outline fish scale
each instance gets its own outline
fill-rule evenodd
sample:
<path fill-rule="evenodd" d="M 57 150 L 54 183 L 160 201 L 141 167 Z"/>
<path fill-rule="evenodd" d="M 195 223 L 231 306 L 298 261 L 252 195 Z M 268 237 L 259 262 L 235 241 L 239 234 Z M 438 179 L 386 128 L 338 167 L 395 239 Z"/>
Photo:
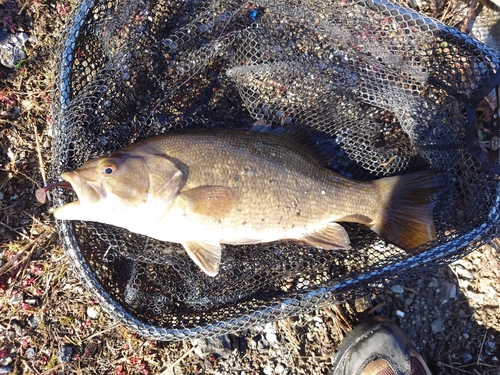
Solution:
<path fill-rule="evenodd" d="M 160 137 L 154 147 L 165 151 L 172 157 L 180 160 L 189 167 L 188 178 L 183 190 L 205 185 L 222 185 L 235 189 L 239 197 L 237 205 L 222 221 L 218 229 L 223 230 L 243 222 L 257 230 L 284 230 L 293 227 L 312 227 L 326 221 L 337 221 L 341 218 L 356 213 L 371 216 L 377 201 L 376 193 L 369 183 L 351 181 L 319 165 L 298 146 L 279 138 L 261 133 L 223 131 L 209 132 L 188 132 L 188 137 L 177 135 Z M 269 228 L 269 224 L 277 225 L 277 228 Z M 359 205 L 365 208 L 360 213 Z M 335 207 L 335 211 L 329 210 L 328 207 Z"/>

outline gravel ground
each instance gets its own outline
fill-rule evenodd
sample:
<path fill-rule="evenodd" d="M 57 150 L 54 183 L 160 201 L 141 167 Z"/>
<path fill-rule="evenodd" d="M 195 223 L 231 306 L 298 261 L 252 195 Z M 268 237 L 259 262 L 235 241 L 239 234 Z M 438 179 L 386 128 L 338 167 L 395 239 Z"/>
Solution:
<path fill-rule="evenodd" d="M 142 339 L 108 317 L 81 285 L 58 243 L 54 223 L 45 206 L 36 203 L 33 192 L 44 183 L 45 163 L 50 162 L 50 139 L 47 134 L 54 50 L 59 34 L 73 3 L 39 0 L 21 3 L 11 0 L 1 0 L 0 5 L 0 31 L 17 37 L 13 42 L 25 46 L 15 50 L 20 61 L 9 61 L 9 51 L 1 50 L 0 83 L 0 374 L 198 374 L 326 374 L 331 368 L 336 348 L 345 334 L 358 322 L 375 313 L 394 319 L 411 337 L 435 374 L 500 374 L 500 284 L 499 243 L 495 242 L 432 275 L 422 272 L 422 277 L 402 285 L 393 285 L 378 293 L 304 315 L 214 339 L 175 343 L 165 343 Z M 456 3 L 435 1 L 429 4 L 423 2 L 415 5 L 450 24 L 456 23 L 451 15 Z"/>

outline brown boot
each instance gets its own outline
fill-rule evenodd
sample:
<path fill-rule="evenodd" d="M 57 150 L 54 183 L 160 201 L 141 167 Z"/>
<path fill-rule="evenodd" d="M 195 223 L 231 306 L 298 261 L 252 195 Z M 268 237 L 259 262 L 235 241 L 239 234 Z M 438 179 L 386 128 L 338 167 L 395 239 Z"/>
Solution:
<path fill-rule="evenodd" d="M 377 316 L 358 325 L 350 332 L 345 337 L 337 351 L 332 375 L 432 375 L 423 359 L 416 350 L 409 337 L 391 320 Z"/>

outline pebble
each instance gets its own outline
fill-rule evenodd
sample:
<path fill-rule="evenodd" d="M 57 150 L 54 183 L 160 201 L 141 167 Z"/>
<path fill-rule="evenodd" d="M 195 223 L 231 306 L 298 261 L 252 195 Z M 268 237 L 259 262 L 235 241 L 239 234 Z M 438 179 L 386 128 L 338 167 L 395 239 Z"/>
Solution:
<path fill-rule="evenodd" d="M 488 286 L 487 291 L 487 297 L 493 299 L 497 293 L 495 289 L 495 288 L 492 287 L 494 286 Z"/>
<path fill-rule="evenodd" d="M 9 68 L 13 68 L 22 60 L 26 58 L 26 54 L 23 50 L 24 45 L 29 38 L 25 33 L 19 33 L 15 34 L 9 33 L 5 31 L 0 31 L 0 63 L 5 66 Z"/>
<path fill-rule="evenodd" d="M 363 312 L 372 307 L 372 304 L 370 298 L 366 296 L 365 296 L 355 299 L 354 305 L 355 311 L 359 313 Z"/>
<path fill-rule="evenodd" d="M 36 350 L 33 348 L 30 348 L 26 349 L 26 357 L 29 359 L 33 358 L 36 354 Z"/>
<path fill-rule="evenodd" d="M 428 285 L 429 288 L 436 288 L 438 286 L 438 282 L 436 278 L 431 278 L 431 280 Z"/>
<path fill-rule="evenodd" d="M 23 293 L 18 293 L 14 295 L 10 298 L 11 305 L 12 304 L 18 304 L 22 302 L 23 302 L 24 298 L 23 297 Z"/>
<path fill-rule="evenodd" d="M 271 366 L 269 364 L 264 367 L 263 372 L 266 375 L 271 375 L 273 374 L 273 370 Z"/>
<path fill-rule="evenodd" d="M 98 306 L 88 306 L 87 309 L 87 315 L 90 319 L 94 319 L 94 320 L 98 318 L 100 313 L 100 307 Z"/>
<path fill-rule="evenodd" d="M 283 373 L 285 369 L 283 365 L 279 364 L 278 364 L 275 369 L 274 372 L 277 374 L 281 374 Z"/>
<path fill-rule="evenodd" d="M 467 296 L 473 301 L 477 304 L 483 304 L 484 302 L 485 296 L 482 294 L 477 294 L 470 291 L 467 291 Z"/>
<path fill-rule="evenodd" d="M 403 287 L 400 285 L 395 285 L 390 288 L 392 292 L 398 294 L 402 294 L 404 291 Z"/>
<path fill-rule="evenodd" d="M 30 328 L 35 329 L 40 325 L 41 319 L 39 316 L 35 315 L 32 316 L 27 318 L 27 322 Z"/>
<path fill-rule="evenodd" d="M 455 268 L 455 272 L 460 276 L 466 279 L 470 279 L 469 280 L 474 278 L 474 276 L 472 273 L 472 272 L 460 265 L 457 265 Z"/>
<path fill-rule="evenodd" d="M 444 331 L 445 329 L 444 323 L 443 323 L 441 319 L 437 319 L 432 322 L 431 323 L 431 328 L 434 333 L 439 333 Z"/>
<path fill-rule="evenodd" d="M 404 317 L 405 315 L 405 313 L 404 312 L 400 310 L 396 310 L 396 315 L 400 317 Z"/>
<path fill-rule="evenodd" d="M 0 366 L 3 367 L 9 367 L 9 366 L 13 361 L 12 352 L 11 354 L 11 349 L 8 349 L 7 347 L 7 354 L 0 358 Z M 4 352 L 4 349 L 0 348 L 0 351 Z"/>
<path fill-rule="evenodd" d="M 278 337 L 277 339 L 276 331 L 274 323 L 268 323 L 264 325 L 264 335 L 269 344 L 274 344 L 278 342 Z"/>
<path fill-rule="evenodd" d="M 71 359 L 72 354 L 73 350 L 71 346 L 67 345 L 63 345 L 58 351 L 56 355 L 57 358 L 59 362 L 69 362 Z"/>
<path fill-rule="evenodd" d="M 449 297 L 451 299 L 456 299 L 456 286 L 454 283 L 451 289 L 450 288 Z"/>
<path fill-rule="evenodd" d="M 192 342 L 195 347 L 194 352 L 202 359 L 214 353 L 218 355 L 222 358 L 226 359 L 230 356 L 231 352 L 231 345 L 229 335 L 224 335 L 220 336 L 206 338 L 202 338 L 193 340 Z"/>
<path fill-rule="evenodd" d="M 459 279 L 458 284 L 459 282 L 459 287 L 463 290 L 467 289 L 470 283 L 468 280 Z"/>
<path fill-rule="evenodd" d="M 272 332 L 267 332 L 265 335 L 267 341 L 271 344 L 277 343 L 278 341 L 276 333 Z"/>
<path fill-rule="evenodd" d="M 463 361 L 466 363 L 472 360 L 473 356 L 469 353 L 464 353 L 463 356 Z"/>

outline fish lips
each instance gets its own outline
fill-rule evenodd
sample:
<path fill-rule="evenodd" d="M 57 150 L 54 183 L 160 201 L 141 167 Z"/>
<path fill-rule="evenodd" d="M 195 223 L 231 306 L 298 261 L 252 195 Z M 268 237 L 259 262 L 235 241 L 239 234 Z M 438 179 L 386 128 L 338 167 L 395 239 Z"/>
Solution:
<path fill-rule="evenodd" d="M 105 196 L 102 190 L 85 180 L 75 171 L 66 172 L 61 175 L 61 178 L 69 183 L 75 192 L 78 198 L 78 200 L 59 207 L 54 212 L 55 218 L 62 220 L 85 220 L 84 216 L 88 216 L 84 214 L 90 207 L 94 206 Z M 86 213 L 92 213 L 90 211 Z"/>

